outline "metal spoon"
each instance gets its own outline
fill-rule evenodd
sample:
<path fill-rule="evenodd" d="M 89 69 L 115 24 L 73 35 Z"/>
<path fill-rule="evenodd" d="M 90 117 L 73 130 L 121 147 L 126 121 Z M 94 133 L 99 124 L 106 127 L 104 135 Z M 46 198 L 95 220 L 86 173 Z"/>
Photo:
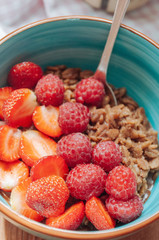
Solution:
<path fill-rule="evenodd" d="M 130 2 L 130 0 L 118 0 L 117 3 L 113 18 L 112 24 L 111 27 L 107 40 L 103 53 L 98 66 L 94 75 L 94 77 L 104 83 L 105 87 L 109 90 L 112 96 L 114 101 L 114 105 L 117 105 L 117 101 L 115 95 L 113 91 L 107 82 L 107 77 L 106 79 L 107 73 L 107 71 L 110 58 L 114 45 L 119 29 L 122 21 L 125 15 L 127 9 Z"/>

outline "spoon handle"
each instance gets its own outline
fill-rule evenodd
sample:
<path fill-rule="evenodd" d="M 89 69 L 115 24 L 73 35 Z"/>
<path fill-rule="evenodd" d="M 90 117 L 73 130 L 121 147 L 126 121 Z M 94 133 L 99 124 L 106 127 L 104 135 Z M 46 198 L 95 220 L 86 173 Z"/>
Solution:
<path fill-rule="evenodd" d="M 105 77 L 106 76 L 108 65 L 113 48 L 118 32 L 122 21 L 125 15 L 127 9 L 130 2 L 130 0 L 118 0 L 115 11 L 111 27 L 107 41 L 99 64 L 97 70 L 101 71 L 101 72 L 105 73 Z"/>

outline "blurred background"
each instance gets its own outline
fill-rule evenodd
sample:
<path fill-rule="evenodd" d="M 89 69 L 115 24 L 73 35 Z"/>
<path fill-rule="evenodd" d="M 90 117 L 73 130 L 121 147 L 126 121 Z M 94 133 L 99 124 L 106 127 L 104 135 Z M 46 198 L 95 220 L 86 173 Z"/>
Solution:
<path fill-rule="evenodd" d="M 112 19 L 114 8 L 117 0 L 24 0 L 0 0 L 0 38 L 4 36 L 8 33 L 26 24 L 42 19 L 50 17 L 62 16 L 69 15 L 87 15 L 101 17 L 109 19 Z M 130 6 L 123 23 L 131 27 L 136 29 L 150 37 L 152 39 L 159 43 L 159 0 L 131 0 Z"/>

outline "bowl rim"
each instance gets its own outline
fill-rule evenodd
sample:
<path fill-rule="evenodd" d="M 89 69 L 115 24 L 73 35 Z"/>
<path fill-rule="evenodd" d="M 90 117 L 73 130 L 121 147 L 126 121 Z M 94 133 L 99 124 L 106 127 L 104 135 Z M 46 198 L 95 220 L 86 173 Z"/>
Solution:
<path fill-rule="evenodd" d="M 110 239 L 132 233 L 151 223 L 159 218 L 159 212 L 157 212 L 147 219 L 140 222 L 134 225 L 127 227 L 123 229 L 108 230 L 91 232 L 74 231 L 52 228 L 42 224 L 29 219 L 17 213 L 11 209 L 2 202 L 0 202 L 0 211 L 4 216 L 8 220 L 12 222 L 16 222 L 17 224 L 30 229 L 34 232 L 37 232 L 50 237 L 58 237 L 68 239 L 82 239 L 95 239 Z M 78 15 L 70 15 L 68 16 L 64 16 L 48 18 L 30 23 L 15 30 L 5 36 L 0 40 L 0 44 L 5 43 L 9 39 L 14 36 L 30 28 L 43 24 L 51 22 L 66 20 L 86 20 L 102 22 L 110 24 L 112 23 L 112 21 L 104 18 L 90 16 Z M 149 42 L 154 46 L 159 49 L 159 44 L 144 34 L 126 25 L 122 24 L 121 27 L 139 36 Z"/>
<path fill-rule="evenodd" d="M 12 37 L 23 31 L 36 26 L 39 25 L 44 24 L 50 22 L 66 20 L 87 20 L 103 22 L 111 24 L 112 22 L 113 21 L 105 18 L 91 16 L 79 15 L 67 15 L 69 16 L 65 16 L 53 17 L 40 20 L 30 23 L 18 28 L 15 30 L 6 35 L 0 39 L 0 44 L 4 43 L 6 41 Z M 158 43 L 154 40 L 151 39 L 151 38 L 137 30 L 124 24 L 121 24 L 121 27 L 124 28 L 129 31 L 134 33 L 139 36 L 143 38 L 152 44 L 159 49 L 159 43 Z"/>

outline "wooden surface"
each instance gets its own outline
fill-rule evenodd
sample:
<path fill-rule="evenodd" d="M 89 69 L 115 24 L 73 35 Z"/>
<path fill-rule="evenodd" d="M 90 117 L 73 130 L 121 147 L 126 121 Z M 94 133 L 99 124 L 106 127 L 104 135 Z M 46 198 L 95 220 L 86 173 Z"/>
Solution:
<path fill-rule="evenodd" d="M 36 237 L 33 236 L 19 229 L 7 221 L 3 219 L 1 215 L 0 216 L 0 240 L 43 240 L 43 239 Z M 123 240 L 159 240 L 159 220 L 156 221 L 138 232 L 128 237 L 120 239 Z"/>

